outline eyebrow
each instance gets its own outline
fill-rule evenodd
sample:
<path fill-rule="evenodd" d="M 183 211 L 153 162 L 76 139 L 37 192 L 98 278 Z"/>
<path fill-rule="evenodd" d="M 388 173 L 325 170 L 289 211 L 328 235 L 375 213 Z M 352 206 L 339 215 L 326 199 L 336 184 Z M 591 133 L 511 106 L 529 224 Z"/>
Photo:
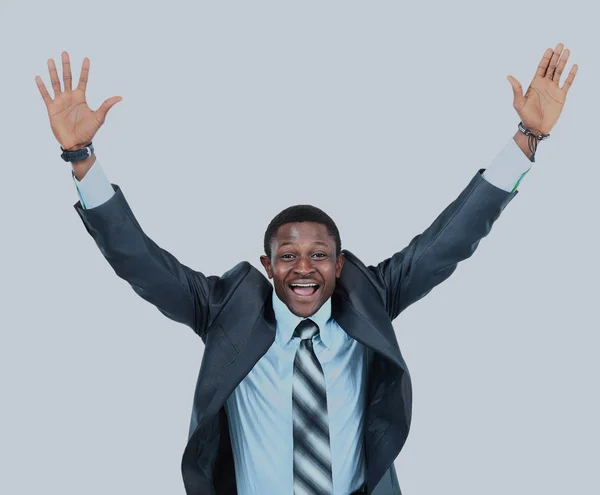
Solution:
<path fill-rule="evenodd" d="M 322 241 L 315 241 L 311 244 L 316 245 L 322 245 L 328 247 L 330 246 L 326 243 Z M 279 248 L 288 245 L 292 245 L 296 244 L 290 241 L 287 241 L 282 243 L 278 246 Z"/>

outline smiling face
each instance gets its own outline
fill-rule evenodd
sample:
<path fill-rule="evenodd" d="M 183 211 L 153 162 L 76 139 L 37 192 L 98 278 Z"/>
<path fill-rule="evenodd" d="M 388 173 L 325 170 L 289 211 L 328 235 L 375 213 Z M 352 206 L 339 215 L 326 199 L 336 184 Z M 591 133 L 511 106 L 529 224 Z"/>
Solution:
<path fill-rule="evenodd" d="M 271 244 L 272 252 L 271 259 L 264 255 L 260 258 L 269 278 L 273 280 L 276 294 L 296 316 L 307 317 L 313 315 L 334 292 L 336 280 L 340 276 L 344 260 L 343 252 L 336 258 L 336 243 L 323 223 L 303 222 L 288 223 L 280 226 L 273 237 Z"/>

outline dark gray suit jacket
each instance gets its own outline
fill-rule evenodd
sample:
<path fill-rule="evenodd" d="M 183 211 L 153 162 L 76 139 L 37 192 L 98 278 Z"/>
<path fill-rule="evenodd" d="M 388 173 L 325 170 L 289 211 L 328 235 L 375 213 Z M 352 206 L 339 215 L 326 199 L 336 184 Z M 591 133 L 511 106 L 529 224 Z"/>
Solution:
<path fill-rule="evenodd" d="M 78 201 L 74 207 L 103 255 L 119 277 L 128 282 L 134 291 L 168 317 L 191 328 L 204 341 L 205 347 L 195 392 L 188 442 L 182 457 L 182 473 L 187 495 L 232 495 L 237 493 L 231 443 L 224 403 L 230 394 L 274 342 L 276 325 L 271 300 L 272 285 L 266 277 L 248 262 L 241 262 L 221 276 L 207 276 L 182 264 L 171 254 L 161 248 L 143 232 L 118 185 L 112 184 L 115 194 L 104 204 L 85 210 Z M 459 262 L 471 256 L 504 208 L 518 192 L 509 193 L 487 182 L 480 174 L 486 169 L 480 169 L 461 193 L 422 234 L 415 236 L 406 248 L 375 266 L 367 266 L 350 252 L 345 250 L 346 261 L 332 297 L 332 316 L 349 335 L 367 347 L 369 358 L 369 378 L 364 439 L 367 471 L 367 493 L 375 495 L 400 495 L 400 490 L 393 463 L 406 441 L 411 421 L 412 396 L 410 375 L 398 345 L 392 322 L 404 309 L 424 296 L 453 273 Z M 390 211 L 388 216 L 394 221 L 396 212 Z"/>

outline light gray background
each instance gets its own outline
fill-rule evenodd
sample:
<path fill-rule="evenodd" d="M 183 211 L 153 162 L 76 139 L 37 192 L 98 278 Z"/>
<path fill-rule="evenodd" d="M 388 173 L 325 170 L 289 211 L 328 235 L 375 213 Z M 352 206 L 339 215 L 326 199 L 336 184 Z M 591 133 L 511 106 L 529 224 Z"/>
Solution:
<path fill-rule="evenodd" d="M 287 205 L 309 202 L 329 212 L 340 228 L 343 245 L 368 263 L 376 263 L 407 245 L 459 194 L 480 167 L 486 167 L 517 130 L 518 119 L 507 74 L 516 77 L 526 90 L 545 49 L 562 42 L 572 51 L 562 82 L 575 62 L 580 68 L 562 114 L 549 139 L 538 146 L 537 160 L 514 199 L 475 252 L 451 277 L 393 322 L 414 382 L 414 412 L 411 433 L 396 463 L 403 494 L 599 494 L 598 465 L 598 225 L 598 13 L 587 0 L 564 2 L 285 2 L 22 2 L 3 0 L 0 8 L 2 183 L 2 250 L 0 494 L 184 494 L 180 466 L 203 345 L 189 328 L 168 320 L 113 273 L 72 207 L 77 198 L 68 163 L 63 162 L 34 78 L 40 74 L 52 94 L 46 62 L 53 57 L 61 73 L 61 50 L 69 51 L 76 81 L 85 55 L 91 59 L 88 102 L 94 110 L 108 97 L 122 95 L 94 140 L 98 158 L 112 183 L 119 184 L 146 233 L 182 262 L 207 274 L 221 274 L 244 258 L 259 268 L 263 233 L 270 219 Z"/>

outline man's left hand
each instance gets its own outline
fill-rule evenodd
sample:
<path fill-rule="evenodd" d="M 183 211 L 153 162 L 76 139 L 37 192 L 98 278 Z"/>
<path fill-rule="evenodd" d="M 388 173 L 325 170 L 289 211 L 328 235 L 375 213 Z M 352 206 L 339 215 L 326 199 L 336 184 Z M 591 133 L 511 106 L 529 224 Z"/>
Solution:
<path fill-rule="evenodd" d="M 567 93 L 573 82 L 578 68 L 576 64 L 572 66 L 571 70 L 562 87 L 559 89 L 559 80 L 570 54 L 569 48 L 563 51 L 564 45 L 560 42 L 553 51 L 550 47 L 546 50 L 529 87 L 524 97 L 521 84 L 512 76 L 507 77 L 513 89 L 514 95 L 513 106 L 521 119 L 523 126 L 537 135 L 542 134 L 548 134 L 555 124 L 562 111 L 566 98 Z M 562 52 L 562 57 L 559 61 Z"/>

